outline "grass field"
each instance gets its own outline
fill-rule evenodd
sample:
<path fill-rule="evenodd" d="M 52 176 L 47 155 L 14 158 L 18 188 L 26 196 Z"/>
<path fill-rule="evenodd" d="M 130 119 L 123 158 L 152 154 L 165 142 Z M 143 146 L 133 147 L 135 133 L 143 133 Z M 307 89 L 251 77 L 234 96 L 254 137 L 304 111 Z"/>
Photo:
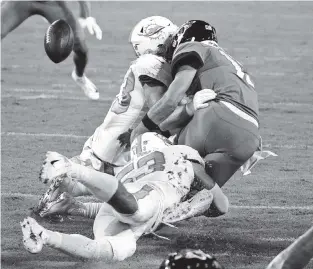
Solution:
<path fill-rule="evenodd" d="M 184 247 L 201 248 L 215 255 L 228 269 L 264 269 L 273 257 L 312 225 L 313 209 L 312 203 L 313 175 L 313 83 L 313 2 L 114 2 L 92 2 L 93 12 L 103 30 L 103 41 L 88 37 L 90 56 L 87 73 L 100 89 L 101 99 L 95 102 L 88 100 L 75 86 L 70 77 L 73 66 L 71 57 L 63 63 L 55 65 L 45 55 L 43 44 L 44 33 L 48 25 L 38 16 L 28 20 L 2 42 L 1 59 L 2 128 L 1 227 L 2 268 L 151 268 L 157 268 L 167 253 Z M 24 250 L 19 222 L 29 214 L 28 209 L 37 203 L 39 195 L 47 188 L 38 181 L 38 173 L 46 151 L 53 150 L 71 157 L 79 153 L 85 140 L 103 120 L 112 99 L 118 91 L 122 78 L 134 56 L 131 46 L 127 42 L 132 26 L 141 18 L 156 14 L 169 17 L 178 24 L 192 18 L 208 20 L 217 28 L 220 45 L 236 58 L 244 63 L 256 80 L 259 94 L 261 129 L 265 147 L 277 153 L 278 157 L 266 160 L 255 168 L 250 176 L 235 179 L 226 184 L 225 189 L 232 206 L 228 216 L 209 220 L 201 217 L 180 223 L 178 229 L 168 228 L 161 230 L 160 234 L 170 237 L 171 242 L 149 236 L 139 240 L 137 253 L 131 258 L 118 264 L 84 263 L 48 248 L 39 255 L 31 255 Z M 67 233 L 80 233 L 92 237 L 92 220 L 74 218 L 58 224 L 42 223 L 45 227 Z M 307 268 L 313 268 L 312 262 Z"/>

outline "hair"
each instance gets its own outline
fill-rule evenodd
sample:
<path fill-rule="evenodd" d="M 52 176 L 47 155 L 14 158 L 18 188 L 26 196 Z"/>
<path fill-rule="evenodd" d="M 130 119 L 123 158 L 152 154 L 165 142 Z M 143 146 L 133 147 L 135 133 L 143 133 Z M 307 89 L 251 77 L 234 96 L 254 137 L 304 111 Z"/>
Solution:
<path fill-rule="evenodd" d="M 174 50 L 173 46 L 172 45 L 173 39 L 173 35 L 169 35 L 162 45 L 159 45 L 159 46 L 155 54 L 158 56 L 163 57 L 167 62 L 171 62 L 173 56 Z"/>

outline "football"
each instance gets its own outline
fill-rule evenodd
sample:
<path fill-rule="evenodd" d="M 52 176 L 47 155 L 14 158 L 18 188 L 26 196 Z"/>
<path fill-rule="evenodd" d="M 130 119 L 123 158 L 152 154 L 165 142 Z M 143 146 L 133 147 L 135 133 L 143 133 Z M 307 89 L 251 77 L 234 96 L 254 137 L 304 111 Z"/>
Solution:
<path fill-rule="evenodd" d="M 59 63 L 65 60 L 70 54 L 73 48 L 74 44 L 74 37 L 73 32 L 70 26 L 66 21 L 62 20 L 57 20 L 50 25 L 45 34 L 44 42 L 44 46 L 46 53 L 51 60 L 55 63 Z"/>

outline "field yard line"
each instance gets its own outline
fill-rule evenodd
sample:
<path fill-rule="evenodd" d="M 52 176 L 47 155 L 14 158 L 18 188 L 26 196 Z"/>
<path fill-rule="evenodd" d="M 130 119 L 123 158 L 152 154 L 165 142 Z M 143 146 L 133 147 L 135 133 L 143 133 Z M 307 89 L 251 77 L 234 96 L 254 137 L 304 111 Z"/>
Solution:
<path fill-rule="evenodd" d="M 27 133 L 5 132 L 1 132 L 1 136 L 22 136 L 39 137 L 57 137 L 68 138 L 85 139 L 90 137 L 88 136 L 83 136 L 71 134 L 62 134 L 54 133 L 56 134 L 42 133 Z"/>
<path fill-rule="evenodd" d="M 262 209 L 281 210 L 304 210 L 313 211 L 313 206 L 256 206 L 250 205 L 252 206 L 231 205 L 230 207 L 232 208 L 239 209 Z M 26 193 L 14 192 L 10 192 L 8 193 L 1 193 L 1 196 L 6 198 L 9 197 L 13 197 L 32 198 L 36 198 L 34 199 L 40 198 L 40 195 Z M 90 201 L 90 200 L 94 199 L 90 196 L 85 196 L 87 197 L 80 197 L 81 199 Z"/>
<path fill-rule="evenodd" d="M 90 101 L 89 100 L 88 98 L 71 96 L 64 96 L 49 94 L 44 94 L 47 93 L 71 93 L 77 94 L 78 90 L 53 89 L 36 89 L 28 88 L 30 89 L 22 88 L 17 88 L 13 89 L 9 89 L 5 90 L 8 92 L 12 91 L 14 92 L 35 93 L 41 93 L 43 94 L 22 96 L 9 94 L 2 94 L 1 98 L 15 98 L 25 100 L 48 99 L 57 99 L 86 101 Z M 265 108 L 270 105 L 292 106 L 296 106 L 305 107 L 303 106 L 313 107 L 313 103 L 289 102 L 260 102 L 260 104 L 261 108 Z M 107 98 L 103 97 L 104 98 L 100 98 L 97 102 L 101 101 L 105 102 L 109 101 L 113 101 L 114 97 L 111 97 Z"/>
<path fill-rule="evenodd" d="M 2 94 L 1 96 L 2 100 L 4 98 L 15 98 L 19 100 L 28 100 L 47 99 L 66 100 L 85 101 L 93 101 L 85 97 L 71 97 L 55 95 L 49 95 L 45 94 L 35 95 L 23 96 L 19 96 L 7 94 Z M 96 102 L 110 102 L 114 99 L 110 98 L 101 98 Z"/>
<path fill-rule="evenodd" d="M 21 136 L 40 137 L 55 137 L 68 138 L 81 139 L 85 139 L 89 137 L 89 136 L 76 135 L 72 134 L 64 134 L 54 133 L 56 134 L 50 133 L 34 133 L 14 132 L 1 132 L 1 136 Z M 297 145 L 288 145 L 290 144 L 281 145 L 265 144 L 263 145 L 264 149 L 269 148 L 275 148 L 294 149 L 312 149 L 313 147 L 313 145 L 305 145 L 301 144 Z"/>

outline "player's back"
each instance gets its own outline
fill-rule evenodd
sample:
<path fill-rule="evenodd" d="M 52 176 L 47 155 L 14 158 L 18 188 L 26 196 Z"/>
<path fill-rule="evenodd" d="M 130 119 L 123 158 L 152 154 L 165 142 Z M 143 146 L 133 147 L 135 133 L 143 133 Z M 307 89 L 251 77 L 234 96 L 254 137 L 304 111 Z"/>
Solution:
<path fill-rule="evenodd" d="M 187 93 L 192 95 L 197 91 L 203 89 L 213 89 L 217 94 L 217 99 L 229 102 L 248 113 L 250 115 L 257 119 L 258 115 L 258 101 L 257 94 L 254 88 L 254 84 L 249 75 L 242 65 L 225 52 L 225 51 L 214 42 L 206 41 L 208 42 L 188 42 L 181 45 L 174 54 L 174 60 L 179 59 L 179 55 L 193 54 L 201 66 L 198 70 L 194 83 Z"/>
<path fill-rule="evenodd" d="M 181 145 L 170 145 L 165 141 L 166 139 L 155 133 L 146 133 L 136 138 L 131 147 L 132 155 L 132 161 L 121 170 L 117 176 L 117 179 L 124 183 L 135 182 L 135 181 L 142 182 L 148 181 L 156 183 L 165 181 L 177 187 L 183 193 L 187 193 L 194 178 L 194 173 L 191 161 L 193 161 L 204 164 L 202 159 L 197 151 L 187 146 Z M 162 172 L 166 174 L 166 176 L 144 177 L 155 172 Z"/>

